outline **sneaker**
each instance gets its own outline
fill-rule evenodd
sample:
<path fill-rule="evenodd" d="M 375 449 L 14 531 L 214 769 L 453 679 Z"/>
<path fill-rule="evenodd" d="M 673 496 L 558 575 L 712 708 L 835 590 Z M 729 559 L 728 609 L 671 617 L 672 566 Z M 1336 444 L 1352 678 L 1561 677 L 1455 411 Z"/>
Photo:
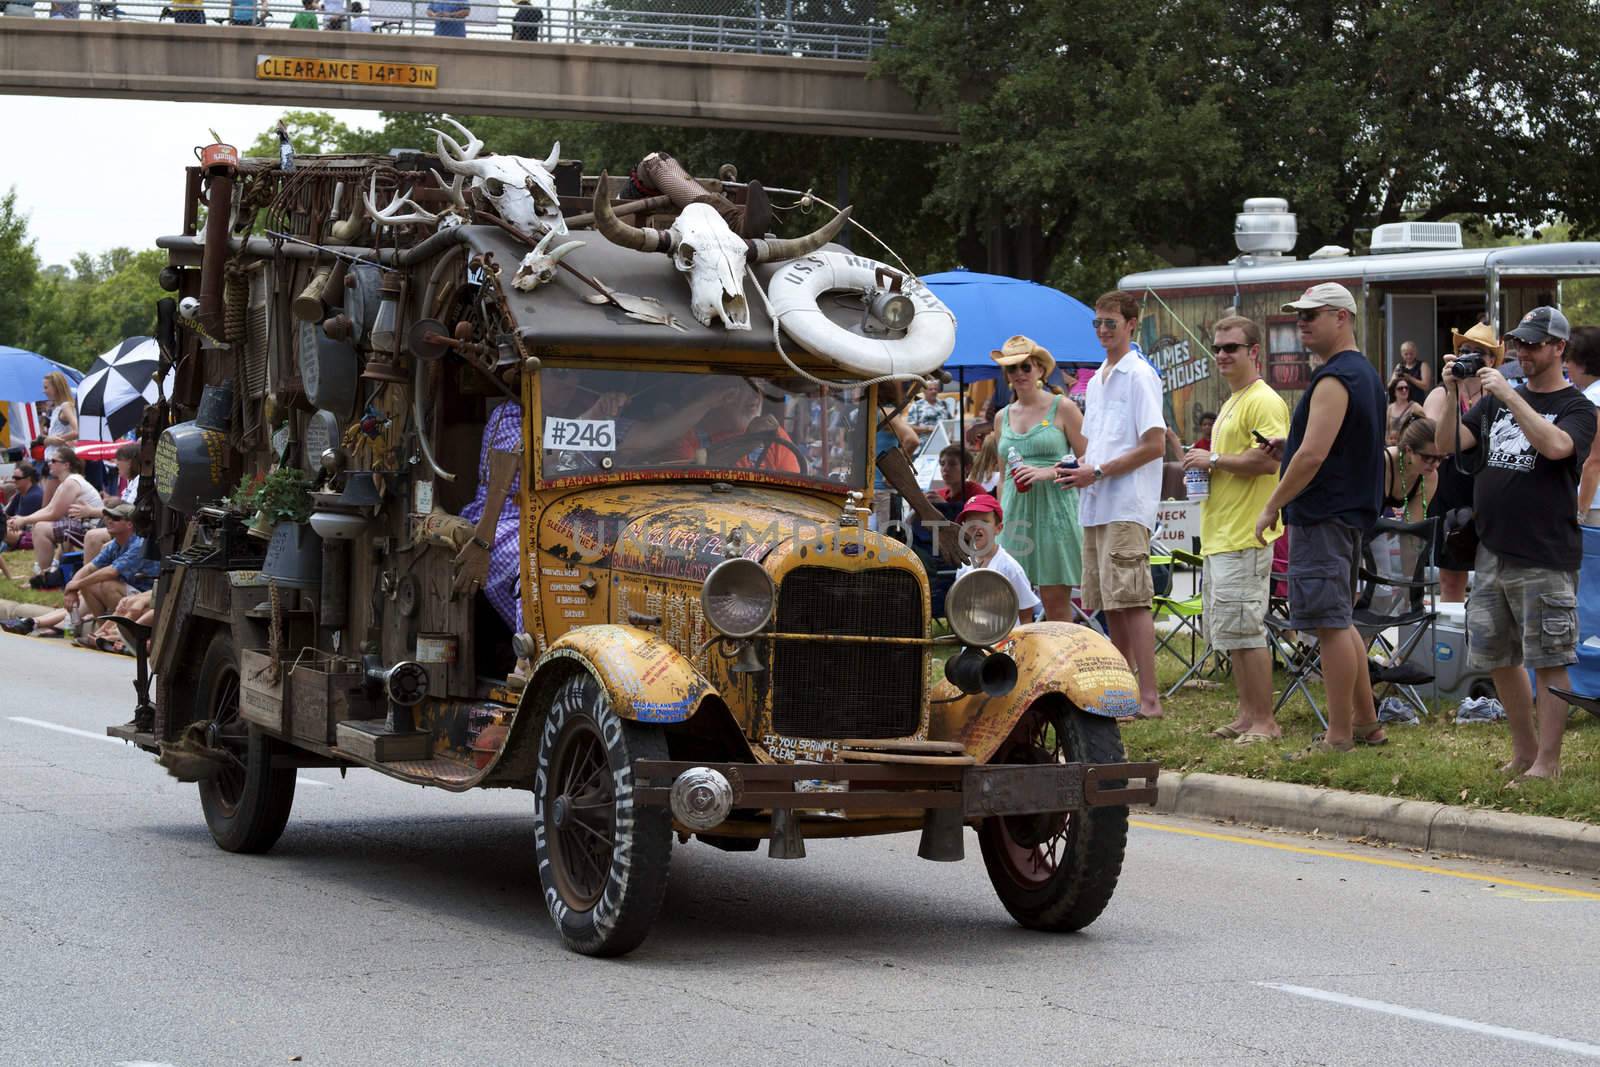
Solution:
<path fill-rule="evenodd" d="M 24 617 L 0 621 L 0 629 L 8 633 L 19 635 L 27 635 L 33 631 L 35 624 L 34 619 L 30 617 Z"/>
<path fill-rule="evenodd" d="M 40 590 L 61 588 L 66 585 L 66 580 L 60 568 L 53 568 L 30 578 L 30 587 Z"/>

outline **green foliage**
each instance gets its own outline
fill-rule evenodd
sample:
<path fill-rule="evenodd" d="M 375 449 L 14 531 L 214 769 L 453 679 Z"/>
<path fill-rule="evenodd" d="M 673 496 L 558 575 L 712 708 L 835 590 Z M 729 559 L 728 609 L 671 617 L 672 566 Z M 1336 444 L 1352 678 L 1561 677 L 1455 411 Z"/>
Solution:
<path fill-rule="evenodd" d="M 30 306 L 39 273 L 39 264 L 33 240 L 28 234 L 28 217 L 17 208 L 15 188 L 0 197 L 0 293 L 5 294 L 0 300 L 0 344 L 27 348 L 31 339 L 30 322 Z"/>
<path fill-rule="evenodd" d="M 281 117 L 296 153 L 310 155 L 365 150 L 346 147 L 359 142 L 361 131 L 346 124 L 327 112 L 304 110 L 288 110 Z M 279 156 L 279 141 L 275 125 L 259 134 L 242 155 L 275 159 Z"/>
<path fill-rule="evenodd" d="M 270 523 L 285 521 L 304 524 L 308 520 L 311 510 L 310 479 L 304 472 L 292 467 L 280 467 L 263 476 L 246 476 L 225 500 L 226 504 L 243 512 L 256 512 L 265 516 Z"/>

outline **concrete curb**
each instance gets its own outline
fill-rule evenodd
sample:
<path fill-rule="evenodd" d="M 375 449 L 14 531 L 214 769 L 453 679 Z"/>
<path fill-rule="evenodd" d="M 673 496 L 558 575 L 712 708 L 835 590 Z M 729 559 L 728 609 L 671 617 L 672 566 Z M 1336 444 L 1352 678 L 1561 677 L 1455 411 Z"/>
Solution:
<path fill-rule="evenodd" d="M 1190 817 L 1227 820 L 1255 826 L 1380 841 L 1406 847 L 1570 870 L 1587 874 L 1600 874 L 1600 826 L 1553 818 L 1465 808 L 1446 804 L 1368 795 L 1309 786 L 1202 773 L 1180 774 L 1163 772 L 1158 781 L 1157 812 Z"/>

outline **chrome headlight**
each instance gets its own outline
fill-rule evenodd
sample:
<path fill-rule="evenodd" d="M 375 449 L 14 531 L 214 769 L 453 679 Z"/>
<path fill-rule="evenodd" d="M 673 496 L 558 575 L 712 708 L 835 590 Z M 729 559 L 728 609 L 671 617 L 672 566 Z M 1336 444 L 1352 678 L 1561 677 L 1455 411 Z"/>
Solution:
<path fill-rule="evenodd" d="M 725 637 L 741 639 L 751 637 L 764 629 L 772 617 L 775 601 L 775 588 L 770 576 L 760 564 L 748 559 L 732 558 L 718 564 L 706 577 L 700 593 L 703 614 L 709 625 Z"/>
<path fill-rule="evenodd" d="M 964 645 L 987 647 L 1005 638 L 1018 623 L 1019 608 L 1017 594 L 1007 579 L 996 571 L 979 568 L 968 572 L 956 581 L 947 594 L 945 603 L 947 619 L 953 632 Z"/>

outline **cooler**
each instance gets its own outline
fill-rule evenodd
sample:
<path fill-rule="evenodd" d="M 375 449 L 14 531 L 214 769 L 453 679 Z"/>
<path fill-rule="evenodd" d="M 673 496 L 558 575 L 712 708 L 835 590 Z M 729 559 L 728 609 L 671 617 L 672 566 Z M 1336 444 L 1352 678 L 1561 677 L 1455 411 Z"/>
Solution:
<path fill-rule="evenodd" d="M 1494 696 L 1495 689 L 1488 671 L 1468 668 L 1468 643 L 1464 603 L 1439 603 L 1431 643 L 1425 635 L 1413 652 L 1410 662 L 1435 675 L 1440 700 L 1457 701 L 1475 696 Z M 1417 686 L 1423 697 L 1432 697 L 1432 686 Z"/>

